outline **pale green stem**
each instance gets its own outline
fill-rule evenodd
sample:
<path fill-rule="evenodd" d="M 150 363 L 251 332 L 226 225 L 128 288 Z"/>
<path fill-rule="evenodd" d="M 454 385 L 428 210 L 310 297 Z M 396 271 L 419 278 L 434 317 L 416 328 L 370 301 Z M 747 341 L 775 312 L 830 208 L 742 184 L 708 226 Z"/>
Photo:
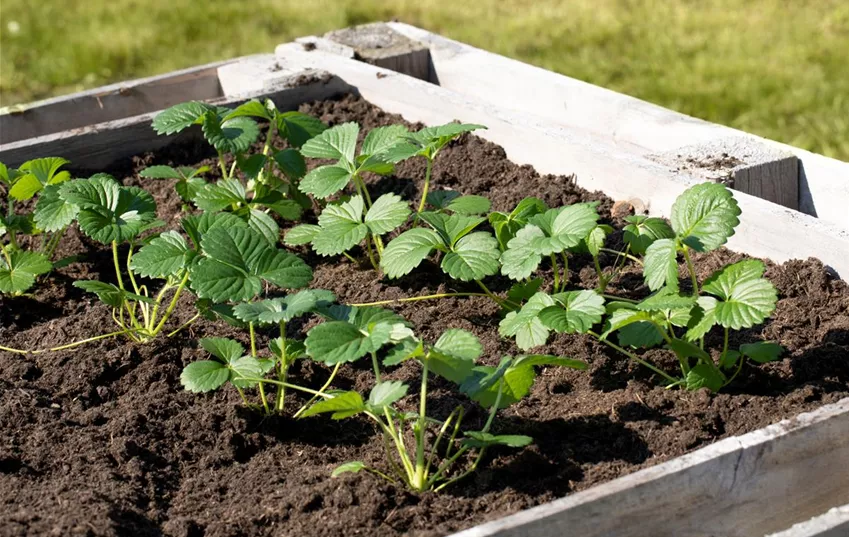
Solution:
<path fill-rule="evenodd" d="M 417 442 L 416 449 L 416 463 L 413 487 L 418 488 L 425 486 L 426 480 L 427 469 L 425 465 L 425 448 L 426 412 L 427 390 L 428 364 L 427 360 L 422 361 L 423 367 L 420 394 L 420 405 L 416 438 Z"/>
<path fill-rule="evenodd" d="M 555 253 L 550 253 L 550 259 L 551 261 L 554 280 L 554 292 L 558 293 L 560 289 L 560 282 L 559 267 Z"/>
<path fill-rule="evenodd" d="M 421 296 L 401 298 L 366 303 L 348 304 L 349 306 L 356 307 L 378 306 L 396 303 L 414 302 L 418 301 L 443 298 L 452 297 L 463 297 L 480 296 L 489 297 L 492 295 L 485 293 L 461 293 L 445 293 Z"/>
<path fill-rule="evenodd" d="M 679 381 L 676 379 L 650 363 L 638 357 L 632 353 L 606 339 L 602 339 L 599 334 L 589 330 L 588 334 L 594 337 L 604 344 L 625 355 L 630 359 L 651 370 L 673 384 Z"/>
<path fill-rule="evenodd" d="M 424 209 L 429 188 L 429 184 L 431 179 L 433 160 L 426 157 L 427 159 L 425 179 L 424 185 L 421 198 L 420 203 L 417 210 L 417 217 Z"/>
<path fill-rule="evenodd" d="M 700 292 L 697 278 L 693 264 L 691 258 L 689 254 L 689 248 L 685 245 L 683 249 L 684 256 L 687 264 L 688 270 L 690 274 L 693 288 L 693 296 L 699 296 Z"/>
<path fill-rule="evenodd" d="M 319 393 L 323 394 L 331 384 L 339 370 L 342 364 L 341 363 L 337 363 L 328 379 L 322 387 L 320 388 Z M 320 396 L 315 394 L 312 398 L 295 413 L 294 417 L 297 418 Z"/>
<path fill-rule="evenodd" d="M 150 337 L 155 337 L 160 332 L 171 315 L 176 308 L 180 296 L 188 281 L 189 275 L 188 270 L 178 286 L 176 291 L 164 315 Z"/>
<path fill-rule="evenodd" d="M 201 315 L 199 312 L 188 321 L 182 325 L 178 328 L 167 335 L 168 338 L 172 337 L 195 322 Z"/>

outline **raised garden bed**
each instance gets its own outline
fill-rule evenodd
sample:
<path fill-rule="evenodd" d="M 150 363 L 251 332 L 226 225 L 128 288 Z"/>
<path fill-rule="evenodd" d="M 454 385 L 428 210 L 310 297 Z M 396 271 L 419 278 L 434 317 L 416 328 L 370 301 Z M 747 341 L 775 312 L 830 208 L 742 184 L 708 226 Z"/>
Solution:
<path fill-rule="evenodd" d="M 0 354 L 4 386 L 1 422 L 8 433 L 0 460 L 0 500 L 5 506 L 1 528 L 10 535 L 51 533 L 215 535 L 299 533 L 309 535 L 447 534 L 565 496 L 563 500 L 469 532 L 473 535 L 682 535 L 747 535 L 777 531 L 849 501 L 849 485 L 833 470 L 849 457 L 845 443 L 849 386 L 849 288 L 815 260 L 768 265 L 766 275 L 779 291 L 779 303 L 769 322 L 733 336 L 733 347 L 767 338 L 781 342 L 789 352 L 780 362 L 745 367 L 732 385 L 720 394 L 664 389 L 653 374 L 587 336 L 562 334 L 547 343 L 545 352 L 588 361 L 589 372 L 550 367 L 541 371 L 528 399 L 499 413 L 492 431 L 533 436 L 535 444 L 521 450 L 498 448 L 489 451 L 477 472 L 439 493 L 414 494 L 363 473 L 330 479 L 330 470 L 351 459 L 382 468 L 383 448 L 369 421 L 269 417 L 243 407 L 235 389 L 198 397 L 182 390 L 179 377 L 183 366 L 209 356 L 196 343 L 204 336 L 229 336 L 247 343 L 246 334 L 221 322 L 199 321 L 175 338 L 142 345 L 111 338 L 71 351 L 34 355 Z M 112 322 L 110 309 L 71 285 L 79 279 L 115 281 L 110 251 L 71 228 L 59 248 L 58 255 L 86 254 L 86 259 L 55 272 L 31 297 L 2 298 L 2 345 L 21 348 L 46 348 L 104 332 Z M 501 148 L 468 134 L 439 153 L 430 187 L 489 197 L 495 210 L 509 211 L 526 195 L 536 195 L 552 207 L 596 200 L 602 221 L 615 227 L 608 245 L 621 248 L 622 214 L 612 215 L 613 198 L 584 190 L 567 175 L 540 175 L 532 168 L 511 163 Z M 475 291 L 471 284 L 457 283 L 430 262 L 397 281 L 339 257 L 323 258 L 302 247 L 296 250 L 316 271 L 310 287 L 333 290 L 341 303 L 360 303 L 455 291 Z M 498 338 L 499 308 L 486 297 L 448 298 L 388 306 L 411 322 L 417 334 L 432 342 L 449 327 L 472 331 L 483 343 L 482 363 L 496 366 L 501 355 L 521 353 L 511 340 Z M 124 183 L 149 189 L 168 228 L 177 227 L 182 205 L 170 181 L 143 179 L 137 173 L 152 165 L 214 165 L 207 178 L 215 178 L 217 162 L 196 136 L 184 137 L 152 153 L 118 161 L 107 169 Z M 356 120 L 364 131 L 403 121 L 354 96 L 307 103 L 299 108 L 333 125 Z M 417 200 L 426 166 L 418 159 L 399 164 L 391 177 L 365 177 L 372 196 L 392 192 Z M 429 394 L 430 411 L 443 420 L 458 403 L 466 407 L 469 427 L 481 426 L 487 415 L 445 380 L 433 379 Z M 638 300 L 650 294 L 636 265 L 611 284 L 610 294 Z M 336 387 L 367 392 L 375 382 L 370 367 L 357 364 L 341 367 Z M 570 259 L 568 289 L 591 288 L 598 284 L 590 255 Z M 741 255 L 719 250 L 694 258 L 701 279 Z M 305 360 L 291 372 L 304 385 L 321 385 L 329 371 Z M 312 98 L 303 86 L 271 92 L 280 106 L 291 107 Z M 422 370 L 408 361 L 386 377 L 416 385 Z M 174 328 L 193 317 L 193 299 L 184 296 L 174 313 Z M 678 363 L 659 350 L 642 354 L 670 372 Z M 487 281 L 492 291 L 503 295 L 512 283 L 500 275 Z M 311 83 L 328 93 L 340 93 L 338 78 Z M 111 127 L 116 130 L 149 128 L 150 117 Z M 466 116 L 456 107 L 444 113 L 497 126 L 498 121 Z M 288 335 L 297 337 L 316 322 L 291 324 Z M 286 409 L 295 411 L 306 400 L 291 394 Z M 349 68 L 380 81 L 368 65 Z M 544 288 L 553 285 L 552 271 L 543 264 Z M 654 467 L 606 485 L 597 485 L 647 467 Z M 260 344 L 277 333 L 260 330 Z M 681 264 L 682 288 L 687 286 L 686 265 Z M 364 250 L 351 253 L 366 265 Z M 412 396 L 403 409 L 416 410 Z M 761 429 L 787 417 L 793 421 Z M 366 86 L 343 76 L 366 93 Z"/>

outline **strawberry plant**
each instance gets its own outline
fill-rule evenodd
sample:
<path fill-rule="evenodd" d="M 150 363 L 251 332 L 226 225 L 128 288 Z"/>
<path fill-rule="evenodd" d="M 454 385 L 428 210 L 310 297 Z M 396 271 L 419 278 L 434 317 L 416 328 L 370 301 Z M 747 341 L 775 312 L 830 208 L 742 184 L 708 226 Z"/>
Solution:
<path fill-rule="evenodd" d="M 333 470 L 332 476 L 365 470 L 394 483 L 399 482 L 414 491 L 440 490 L 474 472 L 479 465 L 487 448 L 494 446 L 522 447 L 532 442 L 531 438 L 523 435 L 497 434 L 490 433 L 497 411 L 517 402 L 529 393 L 535 378 L 535 366 L 564 366 L 582 369 L 587 366 L 583 362 L 551 356 L 535 355 L 503 358 L 497 367 L 475 365 L 483 350 L 475 335 L 463 330 L 447 330 L 432 347 L 410 334 L 398 343 L 383 360 L 384 366 L 393 366 L 413 358 L 422 365 L 417 412 L 404 412 L 395 404 L 407 396 L 410 387 L 400 381 L 382 381 L 376 367 L 376 383 L 365 400 L 357 391 L 329 393 L 303 413 L 302 418 L 329 412 L 333 419 L 343 419 L 362 414 L 371 419 L 383 435 L 388 469 L 382 470 L 369 467 L 359 460 L 346 463 Z M 461 431 L 465 408 L 458 406 L 443 422 L 427 414 L 428 379 L 431 373 L 456 383 L 462 392 L 488 410 L 486 422 L 480 430 Z M 472 451 L 478 451 L 464 470 L 455 469 Z M 412 449 L 408 448 L 405 439 L 409 429 L 414 439 Z M 433 441 L 428 445 L 429 431 L 433 432 Z M 339 333 L 339 344 L 344 340 Z"/>
<path fill-rule="evenodd" d="M 464 133 L 486 128 L 482 125 L 450 123 L 440 126 L 423 128 L 415 133 L 408 133 L 404 128 L 396 143 L 386 149 L 381 157 L 389 162 L 397 163 L 413 157 L 420 156 L 426 158 L 426 169 L 424 183 L 419 204 L 416 213 L 418 215 L 423 212 L 427 201 L 433 165 L 438 153 L 450 142 Z"/>
<path fill-rule="evenodd" d="M 0 293 L 15 296 L 23 294 L 34 285 L 37 277 L 72 262 L 75 258 L 68 258 L 53 262 L 54 255 L 67 229 L 77 217 L 79 206 L 61 200 L 58 195 L 60 185 L 71 178 L 69 172 L 60 169 L 69 161 L 56 157 L 33 159 L 24 163 L 17 169 L 10 169 L 0 162 L 0 185 L 5 190 L 8 201 L 5 214 L 0 213 L 0 245 Z M 26 202 L 37 197 L 33 211 L 21 215 L 16 209 L 16 203 Z M 22 244 L 22 237 L 31 237 L 27 244 Z"/>
<path fill-rule="evenodd" d="M 196 169 L 191 167 L 180 167 L 176 168 L 164 165 L 154 165 L 140 171 L 139 175 L 144 178 L 157 179 L 176 179 L 175 189 L 183 201 L 187 203 L 191 202 L 202 188 L 208 183 L 200 176 L 209 171 L 209 166 L 202 166 Z"/>
<path fill-rule="evenodd" d="M 765 321 L 775 308 L 777 294 L 773 285 L 763 277 L 764 264 L 756 260 L 748 260 L 723 267 L 708 277 L 700 288 L 690 251 L 705 252 L 721 247 L 734 232 L 740 211 L 730 191 L 721 184 L 705 183 L 688 189 L 676 201 L 672 210 L 671 227 L 661 220 L 642 217 L 632 217 L 626 230 L 625 240 L 629 251 L 636 253 L 646 252 L 643 269 L 646 286 L 655 293 L 641 301 L 618 299 L 608 301 L 597 291 L 573 291 L 550 295 L 539 292 L 530 297 L 518 311 L 508 313 L 499 326 L 500 335 L 515 338 L 517 345 L 524 350 L 543 345 L 551 332 L 589 334 L 663 377 L 669 386 L 683 386 L 689 389 L 707 388 L 717 391 L 730 384 L 739 373 L 747 359 L 762 363 L 777 359 L 783 350 L 776 343 L 762 342 L 744 345 L 735 350 L 729 347 L 730 331 L 751 328 Z M 681 377 L 671 376 L 627 349 L 662 345 L 679 359 Z M 714 357 L 705 347 L 705 337 L 714 326 L 722 327 L 723 344 Z M 678 255 L 684 256 L 692 287 L 690 294 L 681 294 L 678 278 Z M 592 329 L 606 317 L 605 329 L 601 334 Z M 618 337 L 618 346 L 608 339 L 614 332 Z M 520 229 L 515 237 L 523 236 Z"/>
<path fill-rule="evenodd" d="M 501 253 L 498 247 L 498 241 L 488 232 L 473 232 L 476 228 L 487 219 L 483 217 L 425 211 L 419 215 L 430 227 L 414 228 L 404 232 L 390 242 L 385 249 L 381 265 L 384 272 L 389 278 L 398 278 L 409 273 L 435 250 L 443 254 L 440 265 L 443 271 L 453 278 L 464 282 L 475 281 L 487 295 L 499 304 L 504 303 L 501 299 L 492 294 L 482 281 L 484 277 L 496 274 L 500 266 L 499 260 Z"/>
<path fill-rule="evenodd" d="M 181 375 L 181 382 L 186 389 L 193 392 L 208 392 L 219 388 L 229 381 L 235 387 L 246 404 L 251 406 L 243 389 L 258 387 L 262 407 L 266 413 L 272 412 L 262 382 L 239 380 L 243 377 L 260 378 L 274 370 L 280 383 L 273 408 L 278 412 L 283 412 L 286 386 L 290 382 L 288 377 L 290 368 L 298 360 L 306 357 L 304 343 L 287 337 L 286 325 L 289 321 L 328 306 L 335 298 L 331 292 L 319 290 L 304 290 L 288 296 L 238 304 L 233 309 L 234 316 L 250 326 L 250 355 L 246 355 L 241 343 L 225 338 L 206 338 L 201 340 L 201 346 L 217 359 L 194 362 L 185 367 Z M 279 337 L 269 341 L 270 358 L 259 358 L 257 349 L 254 326 L 276 325 L 279 329 Z"/>
<path fill-rule="evenodd" d="M 328 205 L 319 216 L 318 225 L 302 224 L 293 228 L 286 234 L 285 243 L 291 246 L 310 244 L 316 253 L 325 256 L 342 254 L 353 260 L 347 251 L 365 241 L 370 261 L 375 270 L 379 266 L 372 250 L 371 243 L 375 245 L 379 259 L 384 250 L 380 237 L 396 229 L 407 221 L 410 211 L 407 203 L 395 194 L 384 194 L 376 200 L 366 213 L 364 200 L 359 194 L 347 200 Z"/>

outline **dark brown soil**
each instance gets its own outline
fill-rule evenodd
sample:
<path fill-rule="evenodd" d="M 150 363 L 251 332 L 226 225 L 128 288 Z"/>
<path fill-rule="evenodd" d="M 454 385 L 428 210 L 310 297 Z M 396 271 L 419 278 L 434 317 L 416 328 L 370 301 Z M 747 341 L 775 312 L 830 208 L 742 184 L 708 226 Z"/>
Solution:
<path fill-rule="evenodd" d="M 245 335 L 220 323 L 198 323 L 177 338 L 140 346 L 112 338 L 68 352 L 28 356 L 0 352 L 0 535 L 184 536 L 283 535 L 439 535 L 497 518 L 609 480 L 697 449 L 724 437 L 741 434 L 849 395 L 849 287 L 831 277 L 817 260 L 770 265 L 767 274 L 781 292 L 773 321 L 735 337 L 734 345 L 762 337 L 777 340 L 790 351 L 781 362 L 746 369 L 726 393 L 670 391 L 658 388 L 652 375 L 594 341 L 580 336 L 556 336 L 546 351 L 588 360 L 589 372 L 555 369 L 542 370 L 529 398 L 499 415 L 495 430 L 533 436 L 536 444 L 522 450 L 491 450 L 479 472 L 440 494 L 414 495 L 363 473 L 331 480 L 328 473 L 341 462 L 358 459 L 382 468 L 382 447 L 367 421 L 293 420 L 282 417 L 265 418 L 243 407 L 233 390 L 198 397 L 182 390 L 178 378 L 183 366 L 204 356 L 196 338 L 215 334 L 245 339 Z M 84 253 L 87 260 L 59 271 L 30 298 L 0 299 L 0 344 L 19 348 L 44 348 L 112 330 L 110 311 L 70 285 L 81 278 L 114 279 L 109 252 L 71 230 L 60 254 Z M 613 202 L 600 194 L 585 192 L 566 177 L 540 176 L 530 167 L 511 164 L 500 147 L 467 135 L 441 153 L 434 172 L 434 186 L 489 196 L 497 210 L 508 209 L 527 194 L 541 197 L 550 205 L 600 199 L 602 214 L 608 215 Z M 316 268 L 314 287 L 332 289 L 344 302 L 363 302 L 449 290 L 463 290 L 430 265 L 399 281 L 385 281 L 346 260 L 321 258 L 302 252 Z M 450 327 L 466 328 L 481 337 L 488 364 L 517 349 L 497 336 L 498 312 L 491 302 L 474 298 L 422 302 L 395 307 L 429 339 Z M 333 124 L 356 119 L 367 130 L 399 119 L 351 97 L 337 101 L 313 103 L 301 109 Z M 136 171 L 150 163 L 196 164 L 208 155 L 202 149 L 182 147 L 137 159 L 132 168 L 112 170 L 128 184 L 140 184 Z M 422 161 L 401 164 L 395 177 L 372 180 L 373 192 L 397 191 L 416 199 L 424 170 Z M 175 225 L 181 207 L 168 181 L 143 181 L 158 199 L 161 218 Z M 464 399 L 436 379 L 429 406 L 442 417 Z M 368 389 L 371 377 L 367 367 L 345 366 L 338 386 Z M 639 272 L 625 273 L 612 292 L 630 296 L 646 295 Z M 703 275 L 741 256 L 720 250 L 697 260 Z M 595 275 L 585 258 L 572 262 L 571 285 L 593 285 Z M 295 372 L 298 382 L 317 386 L 327 377 L 324 368 L 305 363 Z M 392 371 L 390 377 L 415 382 L 420 372 L 412 363 Z M 191 298 L 181 302 L 175 323 L 192 316 Z M 675 365 L 654 350 L 646 356 L 673 371 Z M 469 426 L 481 421 L 482 415 L 470 405 Z M 492 277 L 492 288 L 504 290 L 508 282 Z M 304 328 L 292 326 L 291 337 Z"/>

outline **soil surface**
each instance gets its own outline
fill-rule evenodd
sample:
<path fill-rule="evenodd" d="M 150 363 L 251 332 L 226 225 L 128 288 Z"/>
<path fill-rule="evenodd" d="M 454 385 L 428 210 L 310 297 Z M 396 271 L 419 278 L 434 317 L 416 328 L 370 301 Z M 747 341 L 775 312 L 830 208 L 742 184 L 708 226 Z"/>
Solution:
<path fill-rule="evenodd" d="M 745 433 L 849 395 L 849 289 L 814 259 L 769 266 L 767 274 L 779 290 L 780 300 L 772 321 L 734 337 L 734 345 L 765 338 L 778 341 L 789 350 L 783 360 L 762 366 L 746 366 L 734 384 L 721 394 L 664 390 L 651 373 L 587 337 L 562 335 L 551 340 L 546 352 L 587 360 L 589 372 L 552 368 L 541 371 L 529 398 L 499 414 L 494 431 L 531 435 L 536 443 L 522 450 L 492 449 L 478 472 L 439 494 L 412 494 L 364 473 L 332 479 L 329 472 L 340 463 L 355 459 L 385 469 L 381 440 L 368 421 L 265 417 L 243 406 L 232 388 L 201 396 L 183 391 L 178 378 L 184 365 L 205 357 L 196 340 L 213 334 L 246 340 L 246 335 L 220 322 L 199 322 L 176 337 L 140 345 L 112 338 L 66 352 L 27 356 L 0 354 L 0 535 L 182 536 L 291 535 L 442 535 L 515 512 L 670 459 L 729 436 Z M 110 310 L 71 285 L 77 279 L 115 280 L 109 251 L 71 230 L 58 254 L 84 254 L 84 261 L 59 270 L 30 297 L 0 300 L 0 344 L 36 350 L 113 330 Z M 610 224 L 622 226 L 611 214 L 612 199 L 578 188 L 571 177 L 539 176 L 532 167 L 512 164 L 500 147 L 468 134 L 440 153 L 433 173 L 433 187 L 489 196 L 496 210 L 509 210 L 525 195 L 536 195 L 552 206 L 590 200 L 601 200 L 600 212 Z M 332 289 L 343 302 L 356 303 L 438 292 L 477 290 L 449 282 L 435 265 L 426 264 L 402 280 L 386 281 L 373 271 L 342 258 L 320 258 L 303 249 L 299 252 L 316 268 L 313 287 Z M 394 306 L 429 340 L 451 327 L 469 329 L 482 339 L 486 364 L 519 350 L 497 336 L 498 309 L 484 298 L 453 298 Z M 199 146 L 169 148 L 111 171 L 127 184 L 143 184 L 158 200 L 160 217 L 176 228 L 182 208 L 170 181 L 140 180 L 137 171 L 153 163 L 195 165 L 210 155 Z M 331 124 L 357 120 L 366 130 L 401 120 L 355 97 L 304 105 L 301 109 Z M 394 177 L 370 179 L 372 194 L 395 191 L 417 200 L 425 171 L 422 159 L 400 165 Z M 445 417 L 458 403 L 468 406 L 468 427 L 482 424 L 483 414 L 438 378 L 428 402 L 436 417 Z M 368 365 L 344 366 L 337 387 L 369 389 L 372 377 Z M 629 269 L 609 291 L 629 298 L 647 295 L 638 269 Z M 571 261 L 570 286 L 593 286 L 596 278 L 589 259 L 578 257 Z M 292 373 L 298 383 L 318 387 L 329 374 L 324 368 L 304 361 Z M 702 277 L 742 256 L 722 250 L 697 258 Z M 390 378 L 416 383 L 421 371 L 411 362 L 389 372 Z M 193 316 L 191 296 L 181 301 L 173 326 Z M 676 363 L 658 350 L 643 355 L 673 372 Z M 487 279 L 493 290 L 504 291 L 510 282 L 499 277 Z M 304 401 L 292 395 L 287 405 L 292 411 Z M 307 326 L 291 326 L 289 336 L 299 336 Z M 681 287 L 689 285 L 682 269 Z"/>

